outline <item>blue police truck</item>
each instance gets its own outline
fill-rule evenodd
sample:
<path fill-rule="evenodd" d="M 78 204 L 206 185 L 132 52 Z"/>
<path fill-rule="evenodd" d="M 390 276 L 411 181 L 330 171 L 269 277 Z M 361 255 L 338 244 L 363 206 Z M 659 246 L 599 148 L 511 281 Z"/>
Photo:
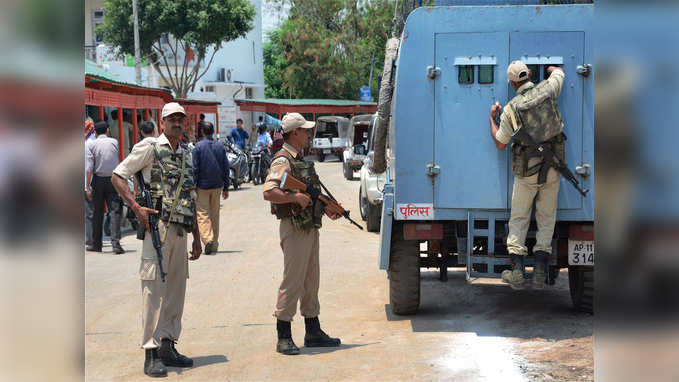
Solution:
<path fill-rule="evenodd" d="M 439 0 L 436 6 L 416 8 L 408 17 L 394 53 L 388 77 L 383 77 L 393 88 L 386 138 L 387 183 L 384 187 L 379 266 L 388 271 L 391 310 L 397 314 L 414 314 L 420 304 L 420 268 L 439 268 L 441 281 L 447 280 L 448 267 L 465 267 L 467 281 L 498 277 L 510 264 L 506 247 L 513 183 L 510 149 L 498 151 L 489 133 L 489 107 L 496 102 L 505 105 L 516 93 L 507 80 L 506 68 L 513 60 L 521 60 L 532 69 L 534 83 L 544 80 L 547 66 L 555 65 L 563 68 L 566 77 L 558 103 L 565 123 L 566 161 L 582 187 L 591 191 L 584 197 L 562 176 L 558 200 L 557 220 L 553 240 L 553 252 L 547 277 L 547 285 L 553 285 L 562 268 L 568 268 L 570 292 L 575 309 L 591 312 L 593 308 L 594 218 L 593 171 L 594 148 L 592 48 L 593 4 L 511 0 L 501 1 L 485 0 L 473 1 Z M 530 268 L 536 227 L 532 221 L 527 240 L 529 251 L 526 266 Z"/>

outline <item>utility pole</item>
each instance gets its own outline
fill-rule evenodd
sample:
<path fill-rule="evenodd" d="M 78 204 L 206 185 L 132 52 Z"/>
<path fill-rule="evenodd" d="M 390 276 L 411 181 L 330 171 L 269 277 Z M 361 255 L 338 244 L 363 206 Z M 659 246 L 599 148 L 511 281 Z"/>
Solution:
<path fill-rule="evenodd" d="M 134 28 L 134 37 L 135 59 L 135 66 L 136 80 L 136 84 L 140 86 L 142 85 L 142 81 L 141 66 L 139 32 L 138 16 L 137 5 L 137 0 L 132 0 L 133 8 Z"/>

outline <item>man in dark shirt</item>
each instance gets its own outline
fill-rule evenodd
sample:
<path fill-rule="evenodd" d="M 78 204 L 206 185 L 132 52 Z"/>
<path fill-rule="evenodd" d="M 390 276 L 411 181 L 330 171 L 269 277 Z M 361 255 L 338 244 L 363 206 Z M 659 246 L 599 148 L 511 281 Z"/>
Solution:
<path fill-rule="evenodd" d="M 245 149 L 245 146 L 249 139 L 249 134 L 245 130 L 243 124 L 243 120 L 239 118 L 237 121 L 237 128 L 231 130 L 229 136 L 234 144 L 238 146 L 243 150 Z"/>
<path fill-rule="evenodd" d="M 196 143 L 193 155 L 194 175 L 197 190 L 196 206 L 197 218 L 201 240 L 205 245 L 205 254 L 208 255 L 218 250 L 219 225 L 220 192 L 223 199 L 228 199 L 229 175 L 229 164 L 224 145 L 218 142 L 213 138 L 214 128 L 211 122 L 201 121 L 198 127 L 203 131 L 204 137 L 200 142 Z"/>
<path fill-rule="evenodd" d="M 121 254 L 125 252 L 119 242 L 121 236 L 120 232 L 122 207 L 122 201 L 111 182 L 112 171 L 119 164 L 119 152 L 118 141 L 107 136 L 108 126 L 105 121 L 99 121 L 95 125 L 96 140 L 87 145 L 86 170 L 86 178 L 85 192 L 88 199 L 93 201 L 94 206 L 93 223 L 93 235 L 91 245 L 87 247 L 87 251 L 101 252 L 105 201 L 111 216 L 111 241 L 113 249 L 116 254 Z"/>

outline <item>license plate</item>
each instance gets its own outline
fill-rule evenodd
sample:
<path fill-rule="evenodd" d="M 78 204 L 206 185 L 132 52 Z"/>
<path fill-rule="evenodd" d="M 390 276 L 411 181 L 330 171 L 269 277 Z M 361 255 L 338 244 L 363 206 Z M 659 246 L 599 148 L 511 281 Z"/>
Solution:
<path fill-rule="evenodd" d="M 332 152 L 331 151 L 330 149 L 324 149 L 323 152 L 324 154 L 328 154 Z"/>
<path fill-rule="evenodd" d="M 569 240 L 568 261 L 568 265 L 579 265 L 594 266 L 594 241 L 573 240 Z"/>

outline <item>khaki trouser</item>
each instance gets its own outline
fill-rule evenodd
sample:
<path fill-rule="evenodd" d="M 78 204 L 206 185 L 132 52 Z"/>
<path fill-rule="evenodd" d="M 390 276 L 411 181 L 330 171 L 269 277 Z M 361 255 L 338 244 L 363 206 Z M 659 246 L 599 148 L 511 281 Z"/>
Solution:
<path fill-rule="evenodd" d="M 320 306 L 318 298 L 319 282 L 319 229 L 313 229 L 306 231 L 297 230 L 293 225 L 290 218 L 281 219 L 280 228 L 280 237 L 284 258 L 284 266 L 283 279 L 280 285 L 274 316 L 283 321 L 291 321 L 296 312 L 298 299 L 300 302 L 300 310 L 303 317 L 317 317 L 320 311 Z"/>
<path fill-rule="evenodd" d="M 165 338 L 177 341 L 181 331 L 181 320 L 184 308 L 186 281 L 188 277 L 188 264 L 187 237 L 189 233 L 183 228 L 183 236 L 178 236 L 178 225 L 171 224 L 162 248 L 163 258 L 163 270 L 167 273 L 165 282 L 161 281 L 160 271 L 158 266 L 156 253 L 152 244 L 151 235 L 147 230 L 143 245 L 140 273 L 142 292 L 142 325 L 143 329 L 142 342 L 142 348 L 147 349 L 160 347 L 161 339 Z M 159 231 L 162 238 L 166 225 L 162 220 L 159 224 Z"/>
<path fill-rule="evenodd" d="M 211 189 L 203 189 L 197 188 L 196 207 L 197 221 L 202 243 L 206 244 L 212 241 L 214 242 L 214 249 L 218 247 L 219 229 L 220 197 L 222 190 L 221 188 Z"/>
<path fill-rule="evenodd" d="M 538 185 L 538 174 L 527 177 L 521 177 L 515 176 L 512 197 L 511 215 L 509 223 L 509 232 L 507 240 L 507 249 L 510 254 L 527 255 L 527 249 L 525 241 L 531 218 L 531 212 L 534 198 L 536 209 L 535 214 L 538 230 L 536 236 L 536 243 L 532 251 L 543 251 L 551 254 L 551 243 L 555 225 L 558 193 L 560 185 L 560 174 L 552 168 L 548 172 L 546 183 Z"/>

